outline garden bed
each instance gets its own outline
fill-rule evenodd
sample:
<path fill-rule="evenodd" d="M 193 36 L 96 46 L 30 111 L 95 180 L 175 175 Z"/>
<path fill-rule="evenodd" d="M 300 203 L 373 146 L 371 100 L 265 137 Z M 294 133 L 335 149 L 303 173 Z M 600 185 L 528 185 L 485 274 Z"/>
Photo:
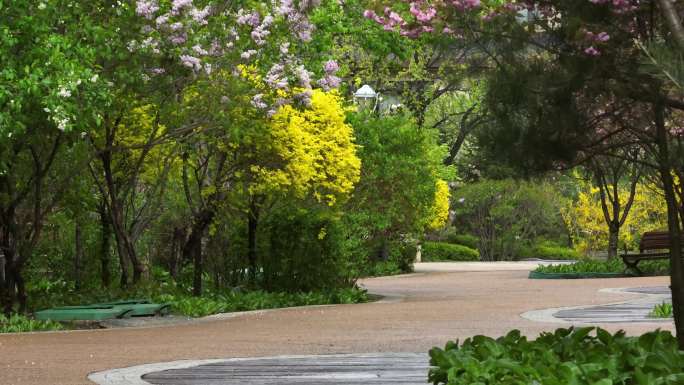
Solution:
<path fill-rule="evenodd" d="M 533 279 L 584 279 L 607 278 L 613 278 L 632 277 L 636 275 L 622 273 L 604 272 L 574 272 L 558 273 L 531 271 L 529 274 L 528 278 Z"/>
<path fill-rule="evenodd" d="M 586 259 L 570 264 L 556 264 L 539 266 L 529 274 L 529 279 L 576 279 L 609 278 L 634 277 L 639 275 L 629 270 L 620 259 L 615 258 L 607 261 Z M 645 276 L 669 275 L 669 261 L 644 261 L 639 266 Z"/>

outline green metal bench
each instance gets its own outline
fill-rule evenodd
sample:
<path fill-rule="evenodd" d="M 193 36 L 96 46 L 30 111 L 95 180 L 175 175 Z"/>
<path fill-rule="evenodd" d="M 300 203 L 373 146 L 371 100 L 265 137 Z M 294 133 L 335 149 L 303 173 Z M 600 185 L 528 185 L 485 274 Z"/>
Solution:
<path fill-rule="evenodd" d="M 170 311 L 170 304 L 158 304 L 152 303 L 148 300 L 126 300 L 120 301 L 94 304 L 83 306 L 67 306 L 39 311 L 35 313 L 35 318 L 39 320 L 69 321 L 76 320 L 103 320 L 115 318 L 122 318 L 148 316 L 167 315 Z"/>
<path fill-rule="evenodd" d="M 103 320 L 115 318 L 127 318 L 133 310 L 122 307 L 108 306 L 66 306 L 62 307 L 39 311 L 35 313 L 35 319 L 40 320 L 64 321 L 85 320 Z"/>

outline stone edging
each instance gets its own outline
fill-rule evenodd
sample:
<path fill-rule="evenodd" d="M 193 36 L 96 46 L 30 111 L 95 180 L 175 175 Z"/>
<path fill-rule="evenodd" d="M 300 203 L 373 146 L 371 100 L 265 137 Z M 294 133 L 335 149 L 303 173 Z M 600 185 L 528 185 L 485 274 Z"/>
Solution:
<path fill-rule="evenodd" d="M 241 361 L 249 361 L 275 359 L 297 359 L 318 357 L 315 355 L 281 355 L 283 356 L 260 357 L 253 357 L 222 359 L 186 360 L 182 360 L 158 363 L 146 364 L 91 373 L 87 378 L 91 381 L 99 385 L 151 385 L 141 378 L 145 374 L 174 369 L 184 369 L 207 364 L 222 363 Z M 399 355 L 414 354 L 427 356 L 427 354 L 421 353 L 364 353 L 354 354 L 348 353 L 346 354 L 337 354 L 323 355 L 326 357 L 337 357 L 341 358 L 353 356 L 361 358 L 366 357 L 370 358 L 390 355 L 394 354 Z"/>
<path fill-rule="evenodd" d="M 621 273 L 608 273 L 586 272 L 581 272 L 573 273 L 575 272 L 561 273 L 551 273 L 539 272 L 531 271 L 528 276 L 529 279 L 589 279 L 612 278 L 617 278 L 632 277 L 632 275 Z"/>
<path fill-rule="evenodd" d="M 575 321 L 569 321 L 553 315 L 561 311 L 589 309 L 599 306 L 606 306 L 630 304 L 649 302 L 654 299 L 663 300 L 670 297 L 659 294 L 652 294 L 640 292 L 628 291 L 636 288 L 623 287 L 625 288 L 608 288 L 597 290 L 602 293 L 623 294 L 635 295 L 639 298 L 629 300 L 602 304 L 583 305 L 577 306 L 540 309 L 525 312 L 519 315 L 525 319 L 537 322 L 556 323 L 569 325 L 576 324 L 591 324 L 602 323 L 599 321 L 595 321 L 589 320 L 585 322 Z M 650 322 L 656 324 L 660 324 L 664 322 L 672 322 L 672 319 L 660 319 L 655 318 L 642 323 L 646 323 Z M 625 323 L 630 323 L 630 321 L 625 321 Z"/>

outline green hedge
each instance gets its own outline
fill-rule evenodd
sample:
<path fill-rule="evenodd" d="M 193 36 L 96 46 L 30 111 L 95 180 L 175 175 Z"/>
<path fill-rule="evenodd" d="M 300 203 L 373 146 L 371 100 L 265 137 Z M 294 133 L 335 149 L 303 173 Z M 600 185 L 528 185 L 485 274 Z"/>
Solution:
<path fill-rule="evenodd" d="M 478 261 L 480 258 L 479 253 L 477 250 L 461 245 L 438 242 L 425 242 L 422 247 L 422 260 L 427 262 L 432 261 Z"/>
<path fill-rule="evenodd" d="M 468 234 L 450 234 L 446 236 L 445 241 L 448 243 L 461 245 L 466 246 L 472 249 L 478 249 L 478 237 Z"/>
<path fill-rule="evenodd" d="M 561 246 L 549 241 L 543 241 L 531 247 L 522 247 L 518 254 L 520 259 L 535 258 L 549 260 L 579 260 L 583 258 L 582 254 L 571 248 Z"/>
<path fill-rule="evenodd" d="M 553 333 L 543 332 L 535 341 L 530 341 L 517 330 L 495 340 L 484 335 L 466 339 L 460 346 L 458 341 L 447 343 L 445 349 L 434 348 L 430 351 L 431 365 L 428 382 L 433 384 L 460 385 L 540 384 L 549 385 L 609 385 L 618 384 L 627 385 L 648 384 L 671 385 L 684 384 L 684 352 L 678 350 L 676 339 L 668 331 L 654 331 L 638 337 L 627 337 L 623 331 L 613 334 L 598 328 L 589 327 L 574 329 L 558 329 Z"/>

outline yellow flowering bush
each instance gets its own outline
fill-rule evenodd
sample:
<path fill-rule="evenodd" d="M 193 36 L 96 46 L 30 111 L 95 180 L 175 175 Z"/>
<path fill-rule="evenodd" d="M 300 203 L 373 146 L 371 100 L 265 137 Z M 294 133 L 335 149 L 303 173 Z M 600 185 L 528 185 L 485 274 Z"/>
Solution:
<path fill-rule="evenodd" d="M 582 252 L 587 252 L 605 250 L 608 245 L 609 230 L 605 220 L 600 201 L 599 188 L 586 182 L 583 183 L 576 201 L 570 202 L 561 210 L 562 216 L 572 236 L 575 247 Z M 657 193 L 658 188 L 651 184 L 641 184 L 637 185 L 633 204 L 626 220 L 620 231 L 619 238 L 619 245 L 622 249 L 625 245 L 632 250 L 638 248 L 638 242 L 642 234 L 647 231 L 662 230 L 667 228 L 667 217 L 665 204 L 661 196 Z M 629 195 L 628 187 L 620 187 L 619 197 L 623 208 Z"/>
<path fill-rule="evenodd" d="M 447 182 L 439 178 L 436 182 L 435 196 L 432 211 L 432 215 L 428 226 L 430 229 L 437 230 L 443 228 L 447 223 L 449 215 L 450 192 L 449 187 Z"/>
<path fill-rule="evenodd" d="M 279 108 L 269 121 L 265 139 L 261 150 L 271 154 L 273 161 L 253 165 L 250 170 L 255 177 L 256 182 L 250 188 L 251 194 L 282 190 L 292 191 L 300 199 L 311 193 L 318 201 L 333 205 L 340 197 L 347 196 L 353 189 L 360 176 L 361 161 L 357 156 L 352 127 L 346 123 L 340 96 L 335 91 L 327 92 L 317 89 L 312 91 L 311 103 L 308 108 L 298 109 L 291 105 L 285 105 Z"/>

